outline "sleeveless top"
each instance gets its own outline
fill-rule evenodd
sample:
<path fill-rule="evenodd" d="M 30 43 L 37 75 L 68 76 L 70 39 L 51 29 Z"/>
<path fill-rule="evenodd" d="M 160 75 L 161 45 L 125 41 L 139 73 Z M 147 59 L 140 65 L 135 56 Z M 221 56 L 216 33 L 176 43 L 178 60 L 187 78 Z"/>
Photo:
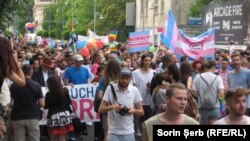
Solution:
<path fill-rule="evenodd" d="M 153 125 L 164 125 L 164 124 L 160 119 L 161 115 L 165 113 L 161 113 L 159 114 L 158 114 L 152 117 L 145 121 L 145 125 L 146 127 L 148 137 L 148 141 L 153 141 Z M 182 125 L 198 125 L 199 123 L 194 119 L 186 115 L 185 116 L 183 122 L 183 123 L 180 124 Z"/>

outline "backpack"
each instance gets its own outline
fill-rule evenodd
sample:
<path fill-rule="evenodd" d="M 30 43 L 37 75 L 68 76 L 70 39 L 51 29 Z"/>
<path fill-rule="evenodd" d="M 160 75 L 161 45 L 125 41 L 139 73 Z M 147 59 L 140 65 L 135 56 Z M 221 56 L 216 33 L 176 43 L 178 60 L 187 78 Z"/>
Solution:
<path fill-rule="evenodd" d="M 209 84 L 200 74 L 201 79 L 204 81 L 207 86 L 207 87 L 203 93 L 200 93 L 199 92 L 200 96 L 201 107 L 207 109 L 212 109 L 216 106 L 218 99 L 217 93 L 213 93 L 212 88 L 213 85 L 215 80 L 216 80 L 217 76 L 216 74 L 216 76 L 210 85 Z"/>

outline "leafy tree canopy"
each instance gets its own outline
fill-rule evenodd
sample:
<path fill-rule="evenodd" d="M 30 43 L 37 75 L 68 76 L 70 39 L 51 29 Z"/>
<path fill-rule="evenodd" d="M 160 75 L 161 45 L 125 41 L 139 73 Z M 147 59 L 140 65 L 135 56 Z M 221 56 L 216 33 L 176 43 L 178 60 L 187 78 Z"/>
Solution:
<path fill-rule="evenodd" d="M 193 3 L 189 5 L 189 15 L 193 17 L 197 17 L 201 16 L 201 11 L 203 6 L 207 5 L 212 2 L 219 3 L 219 2 L 223 2 L 232 1 L 230 0 L 197 0 L 196 3 Z"/>
<path fill-rule="evenodd" d="M 61 38 L 68 37 L 64 35 L 73 28 L 77 34 L 86 35 L 88 29 L 95 30 L 97 35 L 104 35 L 108 31 L 114 29 L 118 29 L 118 41 L 123 41 L 127 38 L 128 32 L 134 31 L 134 27 L 126 27 L 125 22 L 125 18 L 126 2 L 136 1 L 134 0 L 96 0 L 96 11 L 94 11 L 94 0 L 59 0 L 56 4 L 52 4 L 44 10 L 44 17 L 43 30 L 53 30 L 58 31 L 56 37 Z M 96 19 L 94 20 L 94 13 L 96 13 Z M 94 26 L 94 22 L 95 20 L 95 29 Z M 102 17 L 102 19 L 99 18 Z"/>
<path fill-rule="evenodd" d="M 21 31 L 19 32 L 23 31 L 24 33 L 24 26 L 25 22 L 30 21 L 32 21 L 32 14 L 33 0 L 0 0 L 0 29 L 4 31 L 5 31 L 13 21 L 13 15 L 19 16 L 18 17 L 18 21 L 19 21 L 18 25 L 21 25 L 22 23 L 22 26 L 17 26 L 21 28 L 17 30 Z"/>

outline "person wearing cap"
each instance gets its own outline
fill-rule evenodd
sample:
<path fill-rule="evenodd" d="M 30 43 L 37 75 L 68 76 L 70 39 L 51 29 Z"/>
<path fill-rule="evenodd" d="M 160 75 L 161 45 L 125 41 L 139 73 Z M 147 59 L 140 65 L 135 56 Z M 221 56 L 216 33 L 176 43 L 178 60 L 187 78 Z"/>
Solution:
<path fill-rule="evenodd" d="M 65 70 L 64 79 L 65 77 L 65 83 L 66 85 L 71 84 L 71 85 L 82 84 L 86 84 L 88 83 L 88 79 L 92 78 L 91 77 L 91 74 L 90 74 L 88 69 L 87 68 L 83 66 L 83 62 L 84 60 L 82 56 L 80 55 L 76 55 L 73 57 L 74 61 L 74 65 L 69 67 Z"/>
<path fill-rule="evenodd" d="M 71 85 L 71 86 L 79 84 L 87 84 L 89 79 L 92 77 L 89 70 L 84 66 L 83 65 L 84 58 L 80 55 L 76 55 L 73 57 L 74 63 L 75 64 L 67 68 L 66 69 L 64 73 L 64 84 L 67 85 Z M 82 123 L 84 129 L 83 130 L 83 134 L 87 134 L 86 123 Z M 70 140 L 75 140 L 75 138 L 79 138 L 80 135 L 77 135 L 75 136 L 71 134 L 70 136 Z"/>
<path fill-rule="evenodd" d="M 125 141 L 129 140 L 131 141 L 135 141 L 134 132 L 134 124 L 133 119 L 134 121 L 133 115 L 141 116 L 145 115 L 142 106 L 142 98 L 141 98 L 139 90 L 134 86 L 129 84 L 132 78 L 132 75 L 131 70 L 127 69 L 128 68 L 123 68 L 119 74 L 118 79 L 118 83 L 111 84 L 114 88 L 115 94 L 117 98 L 117 100 L 115 100 L 113 96 L 114 95 L 112 92 L 110 84 L 105 91 L 102 101 L 98 110 L 99 113 L 103 113 L 108 112 L 108 131 L 107 140 L 110 141 L 114 140 L 121 141 Z M 129 110 L 123 115 L 121 112 L 123 108 L 121 108 L 126 106 Z"/>

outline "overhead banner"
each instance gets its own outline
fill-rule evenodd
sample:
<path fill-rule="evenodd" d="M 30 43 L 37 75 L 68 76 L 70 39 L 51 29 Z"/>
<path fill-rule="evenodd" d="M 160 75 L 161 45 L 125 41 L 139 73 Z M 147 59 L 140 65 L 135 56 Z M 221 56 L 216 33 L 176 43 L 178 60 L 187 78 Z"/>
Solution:
<path fill-rule="evenodd" d="M 83 84 L 81 85 L 74 85 L 73 87 L 69 86 L 67 86 L 68 90 L 69 90 L 69 94 L 71 98 L 75 111 L 77 115 L 81 120 L 83 122 L 91 122 L 100 121 L 100 119 L 99 114 L 94 111 L 94 106 L 93 102 L 97 86 L 99 85 L 97 84 Z M 41 109 L 44 111 L 43 118 L 41 119 L 39 124 L 42 125 L 46 125 L 47 123 L 47 110 Z M 45 96 L 48 90 L 46 87 L 42 87 L 42 91 L 45 98 Z"/>
<path fill-rule="evenodd" d="M 131 32 L 129 33 L 128 44 L 128 52 L 131 53 L 135 52 L 146 51 L 148 50 L 150 45 L 149 38 L 149 31 L 145 31 L 141 32 Z"/>

